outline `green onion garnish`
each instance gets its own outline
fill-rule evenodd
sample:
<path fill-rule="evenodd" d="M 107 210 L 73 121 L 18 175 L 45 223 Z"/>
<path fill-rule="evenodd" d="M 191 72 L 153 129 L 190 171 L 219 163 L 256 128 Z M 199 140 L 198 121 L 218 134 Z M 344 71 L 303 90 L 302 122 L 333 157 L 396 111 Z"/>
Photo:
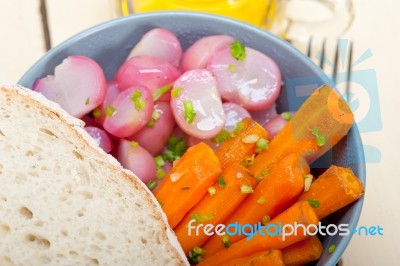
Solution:
<path fill-rule="evenodd" d="M 243 162 L 243 166 L 247 167 L 252 165 L 254 164 L 255 156 L 254 154 L 251 156 L 246 157 L 244 161 Z"/>
<path fill-rule="evenodd" d="M 282 118 L 287 121 L 290 121 L 292 118 L 292 114 L 289 112 L 285 112 L 281 114 Z"/>
<path fill-rule="evenodd" d="M 320 134 L 318 128 L 314 128 L 312 129 L 312 133 L 316 138 L 316 144 L 321 147 L 325 145 L 326 141 L 325 136 Z"/>
<path fill-rule="evenodd" d="M 232 56 L 237 60 L 242 61 L 244 61 L 246 57 L 246 53 L 245 46 L 238 40 L 234 40 L 236 41 L 233 41 L 230 47 L 230 51 Z"/>
<path fill-rule="evenodd" d="M 154 127 L 155 123 L 159 118 L 160 120 L 161 114 L 157 111 L 159 110 L 154 110 L 150 119 L 147 123 L 146 126 L 149 127 Z"/>
<path fill-rule="evenodd" d="M 87 98 L 85 102 L 85 105 L 88 105 L 90 102 L 90 98 Z"/>
<path fill-rule="evenodd" d="M 232 64 L 229 64 L 228 66 L 228 70 L 231 72 L 235 72 L 236 70 L 236 66 Z"/>
<path fill-rule="evenodd" d="M 92 113 L 94 114 L 92 115 L 96 118 L 99 118 L 101 115 L 101 110 L 99 108 L 95 108 Z"/>
<path fill-rule="evenodd" d="M 261 196 L 261 197 L 257 199 L 257 203 L 261 205 L 265 204 L 266 201 L 264 197 Z"/>
<path fill-rule="evenodd" d="M 329 254 L 330 253 L 333 253 L 335 251 L 336 247 L 336 245 L 335 244 L 331 244 L 328 249 Z"/>
<path fill-rule="evenodd" d="M 106 116 L 110 117 L 114 115 L 115 115 L 115 114 L 117 111 L 115 107 L 111 106 L 107 106 L 106 108 L 105 106 L 105 112 Z"/>
<path fill-rule="evenodd" d="M 168 84 L 164 86 L 155 90 L 152 94 L 153 101 L 156 101 L 162 97 L 165 93 L 169 91 L 172 85 L 173 84 Z"/>
<path fill-rule="evenodd" d="M 230 247 L 231 245 L 229 237 L 225 234 L 225 235 L 222 236 L 222 240 L 223 244 L 226 249 Z"/>
<path fill-rule="evenodd" d="M 142 110 L 146 105 L 146 103 L 142 98 L 142 92 L 139 90 L 135 90 L 132 95 L 131 99 L 133 102 L 135 106 L 135 109 L 138 111 Z"/>
<path fill-rule="evenodd" d="M 212 138 L 211 141 L 215 143 L 219 143 L 218 144 L 223 142 L 231 138 L 231 136 L 229 132 L 227 130 L 223 129 L 218 133 L 218 135 Z"/>
<path fill-rule="evenodd" d="M 157 168 L 156 173 L 156 178 L 159 179 L 163 179 L 166 175 L 166 173 L 164 169 L 162 168 Z"/>
<path fill-rule="evenodd" d="M 241 185 L 241 193 L 245 194 L 249 194 L 254 193 L 254 191 L 252 187 L 247 185 Z"/>
<path fill-rule="evenodd" d="M 178 98 L 180 95 L 182 91 L 182 88 L 177 88 L 179 87 L 172 89 L 171 94 L 172 98 Z"/>
<path fill-rule="evenodd" d="M 264 139 L 265 138 L 261 138 L 257 141 L 256 146 L 255 152 L 257 153 L 261 153 L 264 150 L 268 148 L 269 143 L 268 140 Z"/>
<path fill-rule="evenodd" d="M 224 179 L 224 176 L 221 174 L 217 179 L 217 183 L 221 188 L 225 188 L 227 185 Z"/>
<path fill-rule="evenodd" d="M 308 202 L 311 207 L 315 208 L 319 208 L 320 206 L 320 202 L 318 200 L 312 199 L 308 199 Z"/>
<path fill-rule="evenodd" d="M 208 192 L 210 195 L 211 196 L 215 195 L 216 193 L 216 188 L 213 186 L 212 186 L 208 188 Z"/>
<path fill-rule="evenodd" d="M 158 156 L 154 158 L 154 160 L 156 164 L 157 167 L 161 167 L 165 165 L 165 162 L 163 158 L 161 157 L 163 156 Z"/>
<path fill-rule="evenodd" d="M 147 186 L 151 192 L 157 185 L 157 182 L 156 182 L 152 180 L 153 181 L 148 182 L 147 185 Z"/>
<path fill-rule="evenodd" d="M 193 121 L 196 115 L 196 111 L 195 113 L 192 101 L 188 100 L 183 103 L 184 105 L 184 112 L 185 112 L 184 116 L 187 123 L 191 124 Z"/>

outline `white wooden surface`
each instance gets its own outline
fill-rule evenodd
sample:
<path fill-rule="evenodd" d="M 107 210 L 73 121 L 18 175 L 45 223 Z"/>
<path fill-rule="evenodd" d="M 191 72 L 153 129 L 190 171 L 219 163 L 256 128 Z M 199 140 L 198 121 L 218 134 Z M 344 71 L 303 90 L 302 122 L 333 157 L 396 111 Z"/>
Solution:
<path fill-rule="evenodd" d="M 354 0 L 356 17 L 352 27 L 346 36 L 353 41 L 355 46 L 354 58 L 358 58 L 367 48 L 371 49 L 373 56 L 358 66 L 357 69 L 375 69 L 377 76 L 381 111 L 383 123 L 383 130 L 376 132 L 362 134 L 364 143 L 378 147 L 383 155 L 380 163 L 367 165 L 367 187 L 364 207 L 359 225 L 379 225 L 384 228 L 384 236 L 354 236 L 343 257 L 345 265 L 400 265 L 400 253 L 397 245 L 400 241 L 400 231 L 397 227 L 400 222 L 400 178 L 399 163 L 400 135 L 399 116 L 397 110 L 400 106 L 400 74 L 398 74 L 400 57 L 399 47 L 400 43 L 400 22 L 398 12 L 400 8 L 400 2 L 396 0 L 384 0 L 380 1 L 364 0 Z M 45 51 L 41 25 L 38 0 L 0 0 L 0 80 L 10 83 L 16 83 L 19 78 Z M 109 19 L 113 17 L 112 0 L 47 0 L 51 37 L 53 45 L 57 44 L 76 33 L 86 28 Z"/>

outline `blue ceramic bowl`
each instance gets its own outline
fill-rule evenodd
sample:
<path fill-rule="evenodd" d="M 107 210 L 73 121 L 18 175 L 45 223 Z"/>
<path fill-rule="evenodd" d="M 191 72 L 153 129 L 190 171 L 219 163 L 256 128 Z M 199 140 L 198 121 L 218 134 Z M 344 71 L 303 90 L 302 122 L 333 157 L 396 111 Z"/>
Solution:
<path fill-rule="evenodd" d="M 91 28 L 74 36 L 51 50 L 26 72 L 18 83 L 31 88 L 36 79 L 52 74 L 55 67 L 65 58 L 70 55 L 84 55 L 96 60 L 103 68 L 108 79 L 112 79 L 118 68 L 124 61 L 132 48 L 145 32 L 156 27 L 164 27 L 174 32 L 180 40 L 184 49 L 203 36 L 219 34 L 227 34 L 241 40 L 248 46 L 256 49 L 266 54 L 275 60 L 281 69 L 283 81 L 283 87 L 277 106 L 279 111 L 296 110 L 311 92 L 319 86 L 325 83 L 331 83 L 328 77 L 304 55 L 287 43 L 265 31 L 244 23 L 227 18 L 198 13 L 180 12 L 159 12 L 132 16 L 116 19 Z M 366 176 L 363 149 L 357 126 L 353 126 L 347 137 L 337 144 L 335 148 L 312 165 L 312 171 L 316 174 L 320 173 L 326 168 L 333 164 L 351 168 L 364 184 Z M 325 251 L 316 265 L 333 265 L 337 263 L 353 235 L 341 236 L 337 235 L 321 238 Z M 363 200 L 362 198 L 350 206 L 324 219 L 323 223 L 344 223 L 349 225 L 351 229 L 356 227 L 362 208 Z M 336 250 L 330 255 L 326 249 L 332 244 L 336 244 Z"/>

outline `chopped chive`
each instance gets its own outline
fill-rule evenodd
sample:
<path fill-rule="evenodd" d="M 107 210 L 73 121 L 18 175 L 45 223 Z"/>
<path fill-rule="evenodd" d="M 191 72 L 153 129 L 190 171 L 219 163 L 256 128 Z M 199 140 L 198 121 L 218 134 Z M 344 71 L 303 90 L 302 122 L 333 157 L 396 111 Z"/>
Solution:
<path fill-rule="evenodd" d="M 308 199 L 308 202 L 311 207 L 315 208 L 319 208 L 320 206 L 320 202 L 318 200 L 314 199 Z"/>
<path fill-rule="evenodd" d="M 153 181 L 151 181 L 147 183 L 147 187 L 148 187 L 150 191 L 155 190 L 153 189 L 157 186 L 157 182 L 152 180 Z"/>
<path fill-rule="evenodd" d="M 263 180 L 265 178 L 261 175 L 260 175 L 256 177 L 256 180 L 257 184 Z"/>
<path fill-rule="evenodd" d="M 149 127 L 154 127 L 155 123 L 161 116 L 161 114 L 156 110 L 154 110 L 150 119 L 147 123 L 146 126 Z"/>
<path fill-rule="evenodd" d="M 105 106 L 105 112 L 106 116 L 110 117 L 115 115 L 115 114 L 117 111 L 115 107 L 111 106 L 107 106 L 106 108 Z"/>
<path fill-rule="evenodd" d="M 189 190 L 191 188 L 189 186 L 185 186 L 180 189 L 182 190 Z"/>
<path fill-rule="evenodd" d="M 225 235 L 222 236 L 222 241 L 225 248 L 228 249 L 231 245 L 229 237 L 225 234 Z"/>
<path fill-rule="evenodd" d="M 252 187 L 247 185 L 241 185 L 241 193 L 245 194 L 249 194 L 254 193 L 254 191 Z"/>
<path fill-rule="evenodd" d="M 265 198 L 261 196 L 261 197 L 257 199 L 257 203 L 261 205 L 265 204 L 266 200 Z"/>
<path fill-rule="evenodd" d="M 270 216 L 266 215 L 262 217 L 262 221 L 263 225 L 265 225 L 269 223 L 271 219 L 270 220 Z"/>
<path fill-rule="evenodd" d="M 169 91 L 172 85 L 173 84 L 168 84 L 164 86 L 155 90 L 152 94 L 153 101 L 156 101 L 162 97 L 165 93 Z"/>
<path fill-rule="evenodd" d="M 227 130 L 223 129 L 218 133 L 218 135 L 212 138 L 211 141 L 215 143 L 221 143 L 231 138 L 231 136 L 229 132 Z"/>
<path fill-rule="evenodd" d="M 203 255 L 205 252 L 205 250 L 197 246 L 195 246 L 193 250 L 196 254 L 198 254 Z"/>
<path fill-rule="evenodd" d="M 236 70 L 236 66 L 232 64 L 229 64 L 228 66 L 228 70 L 231 72 L 235 72 Z"/>
<path fill-rule="evenodd" d="M 252 135 L 246 135 L 246 136 L 242 138 L 242 142 L 248 144 L 256 143 L 260 138 L 259 136 L 255 134 L 250 134 Z"/>
<path fill-rule="evenodd" d="M 305 174 L 304 176 L 305 182 L 304 187 L 304 191 L 308 191 L 311 185 L 313 179 L 313 175 L 309 174 Z"/>
<path fill-rule="evenodd" d="M 281 114 L 282 118 L 287 121 L 290 121 L 292 118 L 292 114 L 289 112 L 285 112 Z"/>
<path fill-rule="evenodd" d="M 316 144 L 321 147 L 325 145 L 326 144 L 326 140 L 325 136 L 320 134 L 318 128 L 314 128 L 312 129 L 312 133 L 316 138 Z"/>
<path fill-rule="evenodd" d="M 208 188 L 208 192 L 210 195 L 211 196 L 215 195 L 216 193 L 216 188 L 213 186 L 212 186 Z"/>
<path fill-rule="evenodd" d="M 180 95 L 183 89 L 181 88 L 177 88 L 179 87 L 172 89 L 171 94 L 172 98 L 178 98 Z"/>
<path fill-rule="evenodd" d="M 181 137 L 177 138 L 177 137 L 173 135 L 168 140 L 167 144 L 167 148 L 162 155 L 163 159 L 172 163 L 177 160 L 183 155 L 187 148 L 186 143 L 185 137 Z"/>
<path fill-rule="evenodd" d="M 195 113 L 192 101 L 188 100 L 183 103 L 184 105 L 184 112 L 185 112 L 184 116 L 187 123 L 191 124 L 193 121 L 196 115 L 196 111 Z"/>
<path fill-rule="evenodd" d="M 237 60 L 242 61 L 244 61 L 246 57 L 246 53 L 245 46 L 238 40 L 234 40 L 236 41 L 233 41 L 230 47 L 230 51 L 232 56 Z"/>
<path fill-rule="evenodd" d="M 224 179 L 224 176 L 221 174 L 217 179 L 217 183 L 221 188 L 225 188 L 227 185 Z"/>
<path fill-rule="evenodd" d="M 90 98 L 87 98 L 85 102 L 85 105 L 88 105 L 90 102 Z"/>
<path fill-rule="evenodd" d="M 251 156 L 246 157 L 242 164 L 243 164 L 243 166 L 247 167 L 252 165 L 254 164 L 255 156 L 254 154 Z"/>
<path fill-rule="evenodd" d="M 131 99 L 133 102 L 135 106 L 135 109 L 138 111 L 142 110 L 146 105 L 146 103 L 142 98 L 142 92 L 139 90 L 135 90 L 132 95 Z"/>
<path fill-rule="evenodd" d="M 261 153 L 262 151 L 267 149 L 269 145 L 269 144 L 268 140 L 264 139 L 265 138 L 261 138 L 257 141 L 256 146 L 255 152 L 257 153 Z"/>
<path fill-rule="evenodd" d="M 99 108 L 95 108 L 92 113 L 94 114 L 92 115 L 96 118 L 99 118 L 101 115 L 101 110 Z"/>
<path fill-rule="evenodd" d="M 214 215 L 215 214 L 211 214 L 201 215 L 198 213 L 192 213 L 191 215 L 190 213 L 190 218 L 195 220 L 197 222 L 205 222 L 210 220 L 213 219 Z"/>
<path fill-rule="evenodd" d="M 201 262 L 202 258 L 202 256 L 206 251 L 203 249 L 197 246 L 195 246 L 192 251 L 189 251 L 188 258 L 189 262 L 193 264 L 197 264 L 197 263 Z"/>
<path fill-rule="evenodd" d="M 131 147 L 137 147 L 138 146 L 138 142 L 134 141 L 131 141 L 130 144 Z"/>
<path fill-rule="evenodd" d="M 154 158 L 154 160 L 156 164 L 157 167 L 161 167 L 165 165 L 165 162 L 163 158 L 161 157 L 163 156 L 158 156 Z"/>
<path fill-rule="evenodd" d="M 244 123 L 245 122 L 241 121 L 237 123 L 235 128 L 231 134 L 232 139 L 234 137 L 235 137 L 241 133 L 241 132 L 244 128 Z"/>
<path fill-rule="evenodd" d="M 158 168 L 156 171 L 156 178 L 159 179 L 163 179 L 166 175 L 166 173 L 164 169 L 162 168 Z"/>
<path fill-rule="evenodd" d="M 336 245 L 335 244 L 331 244 L 328 249 L 329 254 L 330 253 L 333 253 L 335 251 L 336 247 Z"/>

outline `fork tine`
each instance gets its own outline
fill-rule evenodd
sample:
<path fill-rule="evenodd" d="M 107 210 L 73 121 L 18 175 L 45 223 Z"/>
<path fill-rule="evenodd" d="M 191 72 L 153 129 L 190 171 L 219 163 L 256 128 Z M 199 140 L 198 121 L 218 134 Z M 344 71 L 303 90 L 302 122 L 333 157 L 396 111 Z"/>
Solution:
<path fill-rule="evenodd" d="M 334 62 L 332 74 L 332 79 L 335 85 L 337 82 L 337 74 L 338 68 L 339 54 L 340 46 L 339 48 L 340 40 L 338 39 L 336 47 Z"/>
<path fill-rule="evenodd" d="M 312 46 L 313 41 L 313 37 L 311 36 L 309 39 L 308 46 L 307 55 L 310 59 L 311 58 Z"/>
<path fill-rule="evenodd" d="M 350 88 L 351 76 L 352 66 L 353 48 L 353 42 L 350 41 L 349 51 L 348 62 L 347 69 L 346 86 L 346 94 L 347 100 L 349 103 L 350 99 Z"/>
<path fill-rule="evenodd" d="M 326 38 L 323 39 L 321 54 L 320 63 L 320 67 L 323 71 L 324 68 L 325 58 L 325 52 L 326 42 Z"/>

